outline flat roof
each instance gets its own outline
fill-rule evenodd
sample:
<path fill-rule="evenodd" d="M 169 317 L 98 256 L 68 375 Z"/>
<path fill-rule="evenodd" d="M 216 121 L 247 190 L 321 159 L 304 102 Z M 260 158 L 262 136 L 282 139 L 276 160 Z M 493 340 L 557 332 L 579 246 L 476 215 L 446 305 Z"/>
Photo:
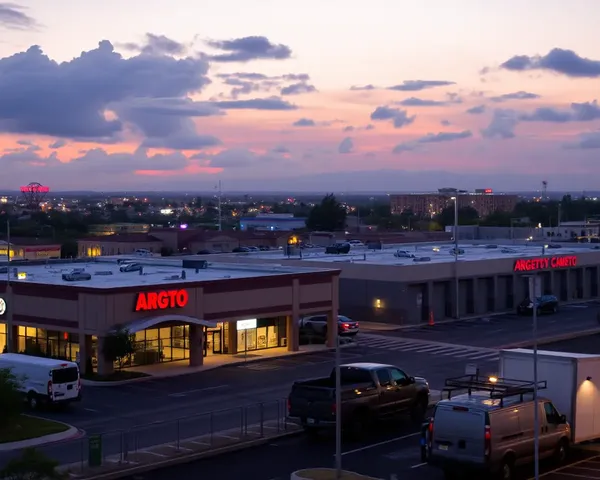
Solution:
<path fill-rule="evenodd" d="M 12 284 L 40 284 L 103 289 L 171 284 L 180 286 L 189 283 L 220 280 L 253 278 L 282 275 L 331 272 L 336 269 L 286 266 L 267 264 L 249 264 L 225 263 L 209 261 L 206 268 L 183 268 L 183 258 L 172 259 L 129 256 L 97 257 L 88 261 L 64 262 L 50 262 L 36 265 L 20 263 L 10 267 Z M 63 280 L 62 275 L 73 272 L 76 268 L 92 275 L 90 280 L 70 281 Z M 120 268 L 128 263 L 137 263 L 143 265 L 143 274 L 138 271 L 121 272 Z M 13 269 L 26 274 L 24 278 L 15 278 L 12 273 Z M 198 262 L 198 257 L 185 257 L 187 259 Z M 186 278 L 181 278 L 184 271 Z"/>
<path fill-rule="evenodd" d="M 302 259 L 307 262 L 358 263 L 389 265 L 414 265 L 435 263 L 454 262 L 456 258 L 452 252 L 454 248 L 454 243 L 443 242 L 429 243 L 411 244 L 384 244 L 382 250 L 370 250 L 365 246 L 352 247 L 348 254 L 326 254 L 324 248 L 317 248 L 303 249 L 301 255 L 296 253 L 289 258 L 294 260 Z M 457 257 L 459 261 L 476 261 L 511 258 L 515 260 L 521 258 L 532 257 L 574 255 L 586 252 L 595 252 L 600 254 L 600 245 L 591 246 L 580 244 L 564 245 L 559 248 L 547 248 L 543 253 L 543 245 L 531 243 L 509 244 L 496 244 L 491 242 L 486 244 L 479 244 L 460 242 L 458 247 L 465 252 Z M 283 249 L 274 251 L 222 254 L 218 256 L 225 258 L 232 255 L 267 260 L 284 260 L 288 258 Z M 430 261 L 416 262 L 414 258 L 395 257 L 394 253 L 399 250 L 407 252 L 418 258 L 428 257 Z"/>

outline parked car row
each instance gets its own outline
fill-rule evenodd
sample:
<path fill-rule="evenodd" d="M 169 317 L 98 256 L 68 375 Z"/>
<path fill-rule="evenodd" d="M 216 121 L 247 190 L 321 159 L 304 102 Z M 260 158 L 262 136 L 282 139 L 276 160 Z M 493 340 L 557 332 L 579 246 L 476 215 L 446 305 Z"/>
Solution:
<path fill-rule="evenodd" d="M 327 315 L 314 315 L 306 317 L 300 319 L 299 332 L 300 330 L 300 339 L 307 343 L 324 343 L 327 338 Z M 338 315 L 338 334 L 343 337 L 353 337 L 357 335 L 359 331 L 359 322 L 351 320 L 351 319 L 343 315 Z"/>

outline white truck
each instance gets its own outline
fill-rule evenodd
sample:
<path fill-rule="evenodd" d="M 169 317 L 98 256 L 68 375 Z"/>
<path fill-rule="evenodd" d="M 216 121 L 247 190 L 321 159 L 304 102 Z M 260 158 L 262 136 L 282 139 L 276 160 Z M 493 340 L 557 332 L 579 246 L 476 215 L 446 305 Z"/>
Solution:
<path fill-rule="evenodd" d="M 20 390 L 24 395 L 30 408 L 35 409 L 42 405 L 59 405 L 81 400 L 81 384 L 78 363 L 55 359 L 8 353 L 0 355 L 0 369 L 9 369 L 19 383 Z"/>
<path fill-rule="evenodd" d="M 540 391 L 540 395 L 551 400 L 561 414 L 565 415 L 572 428 L 572 442 L 576 444 L 587 441 L 600 438 L 600 355 L 595 355 L 538 350 L 538 381 L 547 381 L 547 388 Z M 523 349 L 501 350 L 498 376 L 505 378 L 520 380 L 533 381 L 533 350 Z"/>

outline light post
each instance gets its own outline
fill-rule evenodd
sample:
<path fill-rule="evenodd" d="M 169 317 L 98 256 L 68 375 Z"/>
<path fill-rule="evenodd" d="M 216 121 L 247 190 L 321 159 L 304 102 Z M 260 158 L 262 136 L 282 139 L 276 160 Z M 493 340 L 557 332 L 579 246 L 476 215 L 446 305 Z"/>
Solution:
<path fill-rule="evenodd" d="M 458 222 L 458 191 L 455 196 L 450 198 L 454 201 L 454 225 L 453 229 L 454 233 L 454 255 L 455 263 L 454 261 L 455 279 L 455 315 L 456 319 L 460 319 L 460 289 L 459 285 L 458 262 Z"/>
<path fill-rule="evenodd" d="M 6 297 L 5 301 L 6 305 L 6 351 L 9 353 L 14 353 L 13 323 L 13 307 L 12 288 L 10 282 L 10 278 L 11 270 L 10 266 L 11 256 L 10 224 L 10 220 L 7 219 L 7 279 Z"/>
<path fill-rule="evenodd" d="M 533 398 L 535 407 L 534 410 L 534 456 L 535 480 L 539 480 L 539 441 L 540 425 L 539 416 L 538 393 L 538 349 L 537 326 L 537 302 L 540 278 L 536 275 L 528 275 L 529 287 L 529 297 L 532 304 L 532 313 L 533 359 L 533 377 L 534 387 Z"/>

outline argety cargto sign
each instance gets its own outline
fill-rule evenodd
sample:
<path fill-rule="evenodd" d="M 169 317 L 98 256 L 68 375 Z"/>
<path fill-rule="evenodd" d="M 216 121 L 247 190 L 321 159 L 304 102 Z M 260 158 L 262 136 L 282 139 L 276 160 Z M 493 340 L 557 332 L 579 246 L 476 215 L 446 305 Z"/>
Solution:
<path fill-rule="evenodd" d="M 577 256 L 571 255 L 565 256 L 539 257 L 518 259 L 515 262 L 513 270 L 515 272 L 533 272 L 541 270 L 568 268 L 577 266 Z"/>

